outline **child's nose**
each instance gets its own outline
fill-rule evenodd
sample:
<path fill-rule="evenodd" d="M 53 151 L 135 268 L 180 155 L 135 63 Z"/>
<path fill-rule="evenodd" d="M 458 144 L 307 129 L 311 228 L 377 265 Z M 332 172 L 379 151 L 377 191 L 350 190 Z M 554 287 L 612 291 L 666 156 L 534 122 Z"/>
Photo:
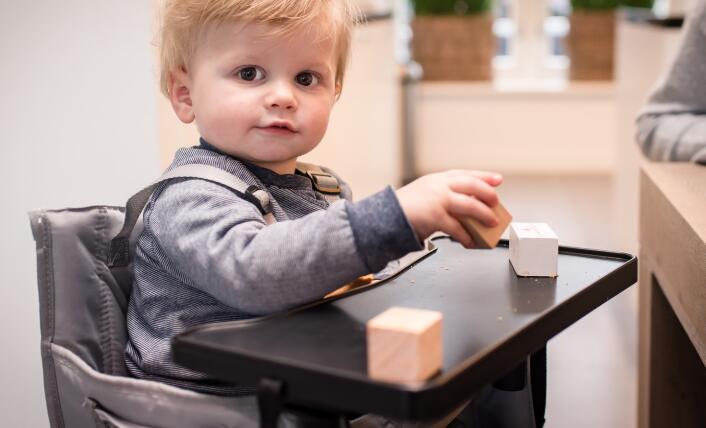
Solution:
<path fill-rule="evenodd" d="M 279 109 L 294 110 L 297 106 L 297 102 L 291 87 L 285 83 L 276 83 L 268 95 L 266 103 L 269 108 Z"/>

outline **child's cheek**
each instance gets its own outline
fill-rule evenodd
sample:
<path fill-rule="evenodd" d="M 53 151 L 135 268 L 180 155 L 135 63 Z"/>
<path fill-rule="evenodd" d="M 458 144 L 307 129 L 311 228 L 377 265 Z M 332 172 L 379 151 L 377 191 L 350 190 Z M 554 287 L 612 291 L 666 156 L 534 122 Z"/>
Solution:
<path fill-rule="evenodd" d="M 218 116 L 222 126 L 230 128 L 237 128 L 245 126 L 255 121 L 254 117 L 257 110 L 255 105 L 246 98 L 236 96 L 232 96 L 229 100 L 214 111 L 214 114 Z"/>
<path fill-rule="evenodd" d="M 322 135 L 325 133 L 330 117 L 332 105 L 326 102 L 322 102 L 320 106 L 318 113 L 316 116 L 317 128 L 319 128 Z"/>

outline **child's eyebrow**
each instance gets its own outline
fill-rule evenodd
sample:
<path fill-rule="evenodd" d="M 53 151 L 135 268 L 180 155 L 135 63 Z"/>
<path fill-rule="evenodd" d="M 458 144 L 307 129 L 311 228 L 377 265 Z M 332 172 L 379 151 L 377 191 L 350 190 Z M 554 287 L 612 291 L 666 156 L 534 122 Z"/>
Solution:
<path fill-rule="evenodd" d="M 331 68 L 329 64 L 321 62 L 316 62 L 312 63 L 309 63 L 308 66 L 309 68 L 316 69 L 323 69 L 330 72 L 331 71 L 330 67 Z"/>

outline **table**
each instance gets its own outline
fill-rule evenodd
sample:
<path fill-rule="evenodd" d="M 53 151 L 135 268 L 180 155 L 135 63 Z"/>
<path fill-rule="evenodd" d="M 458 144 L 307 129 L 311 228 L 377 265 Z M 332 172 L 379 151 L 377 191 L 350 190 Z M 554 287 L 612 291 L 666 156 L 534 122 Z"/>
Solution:
<path fill-rule="evenodd" d="M 639 372 L 638 421 L 640 427 L 676 426 L 681 427 L 702 427 L 706 418 L 706 167 L 693 164 L 679 163 L 648 163 L 643 164 L 641 175 L 640 210 L 640 254 L 641 260 L 639 294 L 640 324 L 639 343 Z"/>
<path fill-rule="evenodd" d="M 216 324 L 194 328 L 175 338 L 173 348 L 175 360 L 179 363 L 226 381 L 248 384 L 262 384 L 263 379 L 273 380 L 281 387 L 276 392 L 281 402 L 338 413 L 368 412 L 406 420 L 425 420 L 440 417 L 463 403 L 483 386 L 503 376 L 544 346 L 549 339 L 637 281 L 637 258 L 628 254 L 560 247 L 558 278 L 518 278 L 508 261 L 508 242 L 503 240 L 494 250 L 467 250 L 446 236 L 432 240 L 436 250 L 394 277 L 369 288 L 265 318 Z M 428 381 L 415 384 L 399 384 L 377 381 L 368 377 L 366 367 L 365 322 L 391 306 L 403 306 L 441 311 L 444 316 L 444 358 L 442 371 Z"/>

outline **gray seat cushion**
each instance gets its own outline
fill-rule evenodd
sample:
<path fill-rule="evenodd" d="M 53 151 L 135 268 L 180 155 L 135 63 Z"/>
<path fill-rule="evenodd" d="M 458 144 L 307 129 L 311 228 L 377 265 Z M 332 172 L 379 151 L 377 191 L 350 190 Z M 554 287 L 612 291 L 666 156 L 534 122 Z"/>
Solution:
<path fill-rule="evenodd" d="M 104 262 L 111 238 L 119 231 L 124 218 L 122 208 L 99 206 L 85 208 L 39 211 L 29 214 L 36 244 L 41 326 L 41 345 L 47 406 L 52 427 L 83 427 L 106 426 L 135 427 L 245 427 L 257 425 L 257 407 L 255 397 L 224 398 L 188 391 L 155 382 L 128 378 L 123 358 L 127 335 L 125 322 L 131 282 L 128 269 L 119 282 Z"/>
<path fill-rule="evenodd" d="M 95 370 L 107 374 L 126 375 L 123 357 L 127 336 L 125 322 L 125 316 L 130 290 L 130 283 L 121 287 L 111 273 L 105 262 L 106 253 L 111 238 L 118 232 L 123 220 L 123 209 L 112 207 L 89 207 L 85 208 L 32 212 L 30 216 L 37 249 L 37 262 L 42 338 L 42 351 L 45 356 L 50 350 L 49 343 L 55 343 L 71 351 Z"/>

